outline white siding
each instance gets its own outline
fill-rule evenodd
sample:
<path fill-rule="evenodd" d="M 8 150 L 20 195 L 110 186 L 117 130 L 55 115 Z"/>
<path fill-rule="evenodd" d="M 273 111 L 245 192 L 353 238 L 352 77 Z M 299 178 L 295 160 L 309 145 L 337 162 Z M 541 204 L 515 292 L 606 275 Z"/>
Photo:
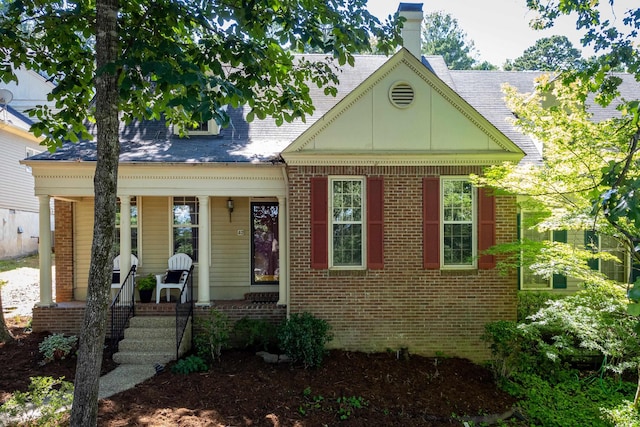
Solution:
<path fill-rule="evenodd" d="M 250 198 L 234 198 L 234 211 L 231 215 L 231 221 L 226 205 L 227 198 L 216 197 L 211 199 L 212 214 L 211 219 L 212 260 L 210 272 L 211 294 L 211 299 L 241 299 L 243 295 L 251 290 L 251 241 Z"/>
<path fill-rule="evenodd" d="M 34 194 L 34 180 L 31 174 L 24 165 L 20 165 L 19 161 L 25 159 L 27 146 L 38 151 L 43 151 L 44 147 L 13 134 L 3 131 L 0 126 L 0 170 L 2 170 L 2 185 L 0 188 L 0 208 L 12 209 L 30 212 L 38 212 L 39 208 L 38 200 Z"/>
<path fill-rule="evenodd" d="M 91 257 L 91 250 L 93 234 L 94 210 L 94 202 L 92 198 L 86 198 L 74 204 L 74 226 L 73 230 L 74 240 L 74 258 L 76 261 L 74 275 L 75 280 L 74 287 L 74 299 L 79 300 L 86 300 L 88 284 L 88 279 Z"/>

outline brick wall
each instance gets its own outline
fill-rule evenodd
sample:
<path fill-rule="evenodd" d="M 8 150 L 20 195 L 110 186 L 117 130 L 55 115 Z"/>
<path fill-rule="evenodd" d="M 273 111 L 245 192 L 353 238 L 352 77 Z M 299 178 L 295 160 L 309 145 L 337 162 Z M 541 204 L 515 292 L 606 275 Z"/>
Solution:
<path fill-rule="evenodd" d="M 85 303 L 61 303 L 56 307 L 33 307 L 32 328 L 34 332 L 44 332 L 59 333 L 79 335 L 82 326 L 85 308 Z"/>
<path fill-rule="evenodd" d="M 55 255 L 56 271 L 55 275 L 56 291 L 56 302 L 68 302 L 73 300 L 73 206 L 71 202 L 55 200 Z"/>
<path fill-rule="evenodd" d="M 32 327 L 35 332 L 44 332 L 72 334 L 79 335 L 81 331 L 85 307 L 85 302 L 72 302 L 70 303 L 61 303 L 54 307 L 35 307 L 33 313 Z M 274 324 L 278 324 L 286 318 L 286 307 L 277 305 L 273 303 L 264 303 L 258 304 L 243 302 L 222 301 L 210 307 L 195 307 L 194 314 L 195 319 L 204 319 L 209 316 L 212 309 L 220 311 L 227 315 L 231 325 L 244 317 L 266 320 Z M 175 316 L 175 304 L 156 304 L 151 303 L 136 305 L 136 314 L 142 316 Z M 107 330 L 106 335 L 110 336 L 110 315 L 107 319 Z"/>
<path fill-rule="evenodd" d="M 494 270 L 454 271 L 423 270 L 422 211 L 422 180 L 424 176 L 480 174 L 480 167 L 289 167 L 290 197 L 290 271 L 290 312 L 307 311 L 328 321 L 333 327 L 334 339 L 330 346 L 351 350 L 378 351 L 408 347 L 410 352 L 433 356 L 436 352 L 479 360 L 487 359 L 488 353 L 486 346 L 480 339 L 485 323 L 500 319 L 515 319 L 517 282 L 515 272 L 503 276 Z M 384 176 L 384 270 L 344 271 L 314 270 L 310 268 L 310 177 L 328 175 Z M 512 241 L 517 238 L 515 198 L 497 197 L 496 239 L 498 243 Z"/>

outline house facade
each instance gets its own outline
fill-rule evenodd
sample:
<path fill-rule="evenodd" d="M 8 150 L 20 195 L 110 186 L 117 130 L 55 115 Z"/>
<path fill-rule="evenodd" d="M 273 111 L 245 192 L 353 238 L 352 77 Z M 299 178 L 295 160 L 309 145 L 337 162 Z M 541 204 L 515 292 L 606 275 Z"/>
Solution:
<path fill-rule="evenodd" d="M 0 190 L 0 259 L 9 259 L 37 253 L 38 249 L 39 230 L 39 205 L 38 200 L 34 195 L 34 180 L 29 167 L 19 163 L 19 161 L 43 151 L 43 147 L 39 146 L 40 139 L 34 137 L 29 131 L 31 121 L 9 105 L 0 105 L 0 146 L 2 150 L 0 157 L 0 166 L 3 172 L 3 184 Z"/>
<path fill-rule="evenodd" d="M 400 49 L 393 57 L 357 56 L 355 67 L 342 70 L 337 98 L 328 98 L 319 90 L 313 93 L 317 112 L 304 123 L 296 122 L 278 127 L 270 120 L 246 122 L 243 109 L 229 110 L 232 125 L 221 130 L 212 122 L 182 138 L 163 123 L 137 123 L 121 129 L 121 148 L 118 184 L 118 248 L 122 270 L 128 271 L 129 253 L 138 257 L 138 276 L 162 273 L 171 254 L 186 252 L 194 259 L 194 298 L 197 316 L 205 316 L 211 308 L 237 308 L 236 316 L 262 316 L 276 321 L 292 313 L 309 312 L 328 321 L 333 329 L 332 347 L 373 352 L 406 347 L 410 352 L 428 355 L 441 353 L 481 360 L 489 354 L 480 337 L 487 322 L 516 318 L 517 272 L 502 275 L 495 269 L 496 259 L 481 252 L 493 245 L 518 239 L 517 206 L 514 196 L 497 195 L 471 185 L 470 174 L 481 175 L 485 167 L 507 161 L 539 161 L 540 155 L 534 143 L 511 127 L 506 119 L 510 114 L 502 102 L 499 85 L 480 84 L 484 79 L 450 72 L 440 57 L 420 57 L 418 49 Z M 55 204 L 56 253 L 55 296 L 50 258 L 41 256 L 41 299 L 34 311 L 33 329 L 78 333 L 87 294 L 93 217 L 93 178 L 96 157 L 94 141 L 65 145 L 54 153 L 42 153 L 23 162 L 32 168 L 41 218 L 48 218 L 51 199 Z M 405 34 L 418 34 L 423 12 L 413 7 L 406 11 Z M 153 304 L 160 311 L 170 304 Z"/>
<path fill-rule="evenodd" d="M 19 164 L 23 159 L 45 151 L 45 147 L 39 145 L 41 140 L 28 131 L 33 121 L 25 115 L 24 111 L 37 105 L 47 103 L 46 96 L 54 86 L 36 73 L 21 69 L 16 71 L 20 85 L 14 82 L 0 85 L 0 87 L 6 95 L 5 103 L 0 102 L 0 166 L 3 178 L 0 190 L 0 259 L 9 259 L 37 253 L 40 235 L 39 220 L 39 200 L 34 194 L 34 180 L 29 166 Z"/>

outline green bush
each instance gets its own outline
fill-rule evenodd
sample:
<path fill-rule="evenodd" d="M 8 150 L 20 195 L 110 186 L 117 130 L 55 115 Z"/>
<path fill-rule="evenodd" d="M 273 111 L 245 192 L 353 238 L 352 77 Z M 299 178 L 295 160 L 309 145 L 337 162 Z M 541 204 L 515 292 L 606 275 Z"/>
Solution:
<path fill-rule="evenodd" d="M 528 425 L 536 425 L 548 427 L 580 426 L 607 427 L 612 425 L 609 420 L 604 408 L 615 408 L 623 405 L 626 399 L 633 396 L 636 384 L 630 383 L 622 383 L 612 378 L 602 377 L 582 377 L 578 371 L 572 370 L 564 370 L 557 374 L 555 380 L 549 380 L 535 374 L 517 374 L 506 387 L 507 391 L 520 399 L 519 406 L 526 413 L 528 420 Z M 613 424 L 627 427 L 631 424 Z"/>
<path fill-rule="evenodd" d="M 320 365 L 326 351 L 325 346 L 332 338 L 330 325 L 325 320 L 317 318 L 309 313 L 296 314 L 296 312 L 279 327 L 278 336 L 280 348 L 289 356 L 294 363 L 302 363 L 305 368 L 316 367 Z"/>
<path fill-rule="evenodd" d="M 235 323 L 233 330 L 233 335 L 238 345 L 244 348 L 249 348 L 254 350 L 277 351 L 277 326 L 272 323 L 262 319 L 252 319 L 245 317 Z"/>
<path fill-rule="evenodd" d="M 561 298 L 564 296 L 548 292 L 519 291 L 518 294 L 517 317 L 517 322 L 526 322 L 527 318 L 537 313 L 542 308 L 547 306 L 548 301 L 553 301 Z"/>
<path fill-rule="evenodd" d="M 183 359 L 180 359 L 171 369 L 173 373 L 188 374 L 198 372 L 206 372 L 209 368 L 207 364 L 200 356 L 191 355 Z"/>
<path fill-rule="evenodd" d="M 0 414 L 6 414 L 13 417 L 22 416 L 23 422 L 18 425 L 41 426 L 49 426 L 60 425 L 60 421 L 65 417 L 66 413 L 63 409 L 71 405 L 73 398 L 73 383 L 64 381 L 64 377 L 57 379 L 50 377 L 32 377 L 29 387 L 29 391 L 25 392 L 16 391 L 12 395 L 5 403 L 0 406 Z"/>
<path fill-rule="evenodd" d="M 624 400 L 618 405 L 610 409 L 603 409 L 603 414 L 605 419 L 615 426 L 634 427 L 640 427 L 640 411 L 634 406 L 632 401 L 628 400 Z"/>
<path fill-rule="evenodd" d="M 510 378 L 514 373 L 523 371 L 527 365 L 527 358 L 526 353 L 527 343 L 523 330 L 519 328 L 517 323 L 510 321 L 497 321 L 485 324 L 485 331 L 481 338 L 485 341 L 489 343 L 492 357 L 489 361 L 489 366 L 493 373 L 495 378 L 499 380 Z"/>
<path fill-rule="evenodd" d="M 196 323 L 196 330 L 199 331 L 194 338 L 194 343 L 197 355 L 206 361 L 212 363 L 219 360 L 221 355 L 222 350 L 227 344 L 229 340 L 230 328 L 228 318 L 225 314 L 213 309 L 206 318 L 199 318 Z"/>
<path fill-rule="evenodd" d="M 52 334 L 45 338 L 39 345 L 39 351 L 44 357 L 44 363 L 46 363 L 54 360 L 65 359 L 75 348 L 78 339 L 77 336 L 72 336 L 66 337 L 62 334 Z"/>

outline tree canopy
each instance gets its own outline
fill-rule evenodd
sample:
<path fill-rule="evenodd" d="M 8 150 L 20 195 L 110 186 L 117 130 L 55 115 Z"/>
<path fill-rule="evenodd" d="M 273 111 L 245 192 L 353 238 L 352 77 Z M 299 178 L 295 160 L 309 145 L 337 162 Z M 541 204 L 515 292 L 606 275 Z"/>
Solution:
<path fill-rule="evenodd" d="M 253 2 L 204 2 L 163 0 L 154 2 L 136 1 L 121 2 L 118 13 L 119 57 L 104 70 L 116 71 L 118 79 L 118 108 L 125 120 L 165 118 L 169 121 L 184 126 L 214 118 L 223 125 L 227 122 L 222 106 L 249 104 L 252 110 L 248 118 L 272 116 L 280 123 L 311 114 L 313 110 L 306 86 L 310 84 L 326 87 L 327 94 L 333 93 L 338 74 L 329 61 L 313 62 L 303 59 L 295 60 L 292 54 L 308 47 L 327 53 L 329 58 L 337 58 L 340 65 L 353 64 L 353 53 L 368 49 L 370 35 L 379 40 L 377 48 L 387 53 L 400 39 L 390 19 L 383 24 L 365 10 L 363 0 L 341 1 L 329 4 L 318 1 L 285 2 L 280 0 Z M 32 1 L 5 1 L 0 27 L 1 47 L 0 78 L 5 81 L 15 78 L 11 67 L 25 66 L 50 77 L 57 85 L 51 96 L 57 103 L 58 113 L 40 107 L 35 113 L 42 122 L 34 127 L 34 133 L 48 137 L 47 143 L 56 146 L 65 140 L 76 141 L 80 138 L 89 138 L 84 125 L 87 119 L 93 120 L 94 80 L 96 73 L 94 55 L 95 2 L 46 2 Z"/>
<path fill-rule="evenodd" d="M 486 61 L 480 62 L 475 58 L 476 52 L 475 46 L 473 40 L 468 40 L 467 35 L 459 26 L 457 20 L 450 14 L 439 11 L 426 15 L 423 22 L 422 33 L 422 53 L 429 55 L 441 55 L 444 59 L 450 69 L 460 70 L 471 69 L 495 69 L 496 67 Z"/>
<path fill-rule="evenodd" d="M 503 68 L 508 71 L 521 71 L 525 70 L 548 71 L 557 71 L 578 68 L 583 61 L 580 50 L 574 47 L 570 40 L 565 36 L 554 35 L 554 36 L 542 38 L 536 41 L 534 45 L 526 49 L 521 56 L 512 61 L 507 60 Z"/>
<path fill-rule="evenodd" d="M 229 122 L 223 107 L 248 104 L 251 108 L 247 120 L 272 116 L 278 124 L 304 118 L 313 112 L 308 85 L 323 87 L 327 95 L 335 94 L 338 75 L 334 58 L 340 66 L 354 63 L 353 53 L 368 49 L 370 36 L 378 39 L 377 50 L 390 51 L 400 40 L 397 22 L 390 18 L 383 25 L 365 9 L 366 0 L 340 0 L 329 2 L 314 0 L 283 0 L 204 2 L 190 0 L 128 1 L 107 0 L 48 2 L 37 0 L 4 0 L 0 11 L 0 81 L 16 80 L 13 70 L 22 66 L 48 76 L 57 85 L 49 97 L 57 108 L 37 107 L 32 113 L 40 120 L 31 128 L 35 134 L 44 136 L 51 150 L 65 142 L 92 138 L 87 129 L 88 122 L 96 123 L 97 160 L 94 181 L 94 226 L 87 300 L 79 347 L 74 397 L 70 423 L 73 427 L 97 425 L 97 402 L 100 366 L 106 329 L 116 212 L 118 164 L 120 150 L 118 129 L 120 120 L 163 119 L 183 128 L 214 118 L 221 126 Z M 306 47 L 327 53 L 325 61 L 312 61 L 292 55 Z"/>

